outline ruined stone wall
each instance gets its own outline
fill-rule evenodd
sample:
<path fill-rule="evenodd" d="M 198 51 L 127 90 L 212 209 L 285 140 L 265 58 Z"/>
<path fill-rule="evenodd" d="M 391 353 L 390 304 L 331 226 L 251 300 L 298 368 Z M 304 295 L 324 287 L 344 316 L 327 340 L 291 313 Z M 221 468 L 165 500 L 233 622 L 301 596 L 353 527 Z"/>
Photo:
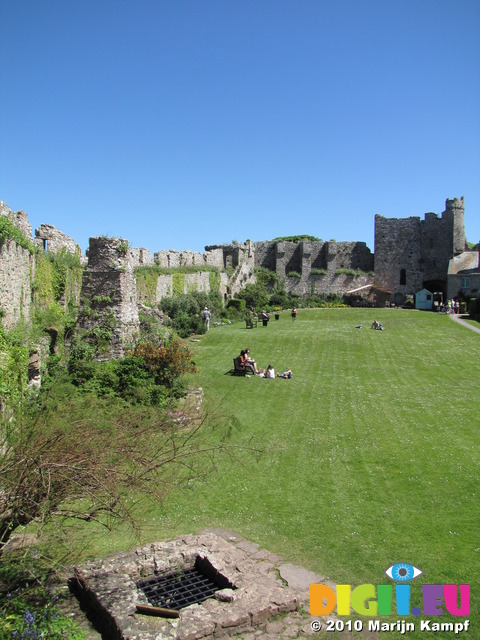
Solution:
<path fill-rule="evenodd" d="M 220 269 L 224 268 L 223 252 L 223 248 L 216 248 L 209 250 L 206 247 L 205 255 L 205 261 L 208 266 Z"/>
<path fill-rule="evenodd" d="M 35 260 L 33 254 L 27 249 L 21 247 L 12 240 L 7 240 L 0 244 L 0 304 L 1 314 L 0 321 L 5 328 L 11 328 L 22 319 L 29 321 L 31 313 L 31 291 L 35 273 Z M 21 211 L 13 213 L 4 202 L 0 201 L 0 216 L 6 216 L 24 234 L 27 239 L 31 239 L 32 228 L 25 213 Z"/>
<path fill-rule="evenodd" d="M 268 269 L 272 271 L 276 271 L 276 242 L 270 241 L 255 242 L 255 266 L 256 266 Z"/>
<path fill-rule="evenodd" d="M 11 328 L 22 319 L 29 321 L 31 314 L 31 291 L 35 273 L 35 258 L 28 250 L 21 247 L 11 240 L 0 245 L 0 307 L 2 314 L 1 323 L 7 329 Z"/>
<path fill-rule="evenodd" d="M 77 253 L 79 255 L 83 257 L 80 246 L 76 243 L 74 239 L 70 237 L 52 225 L 46 224 L 42 224 L 39 228 L 35 230 L 35 237 L 34 244 L 41 250 L 52 253 L 56 253 L 61 250 L 64 249 L 73 255 Z"/>
<path fill-rule="evenodd" d="M 198 252 L 184 251 L 169 250 L 167 251 L 159 251 L 154 253 L 155 263 L 159 266 L 165 268 L 177 268 L 183 266 L 200 266 L 205 265 L 206 261 L 204 255 Z"/>
<path fill-rule="evenodd" d="M 7 216 L 24 235 L 30 240 L 32 236 L 32 226 L 29 221 L 27 214 L 22 211 L 14 212 L 6 205 L 6 203 L 0 200 L 0 216 Z"/>
<path fill-rule="evenodd" d="M 155 264 L 154 259 L 151 253 L 148 249 L 144 248 L 129 248 L 129 260 L 132 267 L 133 268 L 141 266 L 152 266 Z"/>
<path fill-rule="evenodd" d="M 337 293 L 348 293 L 351 289 L 373 282 L 373 277 L 367 273 L 373 272 L 373 255 L 364 242 L 337 242 L 333 240 L 328 242 L 318 241 L 307 241 L 295 242 L 287 241 L 265 242 L 255 244 L 255 265 L 275 271 L 280 277 L 285 279 L 287 291 L 301 295 Z M 337 274 L 338 269 L 360 270 L 366 273 L 360 275 Z M 312 273 L 312 269 L 317 271 L 322 269 L 325 273 L 320 275 Z M 296 276 L 289 276 L 292 272 Z"/>
<path fill-rule="evenodd" d="M 156 303 L 158 303 L 162 298 L 167 297 L 171 297 L 173 294 L 173 275 L 159 275 L 156 290 Z"/>
<path fill-rule="evenodd" d="M 90 237 L 88 253 L 88 263 L 83 275 L 79 319 L 79 327 L 91 336 L 97 329 L 97 334 L 112 327 L 112 338 L 99 345 L 98 359 L 121 358 L 125 352 L 125 346 L 133 341 L 139 330 L 136 283 L 129 254 L 127 241 L 119 238 Z"/>

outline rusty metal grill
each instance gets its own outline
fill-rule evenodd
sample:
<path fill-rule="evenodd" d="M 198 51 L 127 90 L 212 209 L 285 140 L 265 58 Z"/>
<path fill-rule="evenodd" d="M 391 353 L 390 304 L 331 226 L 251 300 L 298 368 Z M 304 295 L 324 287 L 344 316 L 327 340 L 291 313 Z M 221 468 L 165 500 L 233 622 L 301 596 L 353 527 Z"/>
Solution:
<path fill-rule="evenodd" d="M 217 591 L 231 585 L 220 573 L 215 576 L 216 580 L 209 576 L 203 567 L 197 562 L 194 567 L 182 570 L 175 573 L 156 577 L 137 583 L 137 587 L 141 589 L 151 605 L 165 608 L 178 610 L 193 604 L 200 603 L 209 598 Z"/>

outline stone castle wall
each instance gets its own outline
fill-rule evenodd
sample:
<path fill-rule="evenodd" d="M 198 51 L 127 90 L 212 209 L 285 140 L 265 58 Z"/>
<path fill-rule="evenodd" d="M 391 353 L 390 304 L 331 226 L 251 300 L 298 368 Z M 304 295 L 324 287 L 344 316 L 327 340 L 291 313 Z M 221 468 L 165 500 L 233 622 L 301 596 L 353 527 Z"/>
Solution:
<path fill-rule="evenodd" d="M 375 285 L 401 296 L 412 294 L 423 288 L 435 291 L 443 291 L 446 296 L 448 266 L 451 259 L 465 250 L 464 209 L 464 197 L 460 199 L 446 200 L 446 210 L 439 216 L 434 213 L 426 213 L 424 221 L 416 217 L 397 219 L 375 215 Z"/>
<path fill-rule="evenodd" d="M 446 201 L 446 209 L 441 215 L 426 213 L 424 221 L 417 217 L 393 219 L 375 215 L 375 256 L 362 242 L 311 241 L 294 242 L 280 241 L 250 242 L 207 246 L 204 253 L 171 250 L 156 252 L 154 258 L 147 248 L 129 248 L 127 240 L 103 238 L 91 238 L 88 265 L 82 285 L 82 297 L 87 298 L 109 297 L 116 302 L 105 308 L 115 315 L 117 325 L 114 351 L 121 353 L 123 345 L 137 329 L 135 267 L 158 265 L 162 267 L 177 268 L 182 266 L 213 267 L 220 271 L 220 294 L 225 301 L 234 296 L 247 284 L 255 281 L 255 267 L 260 266 L 273 271 L 284 280 L 287 291 L 301 295 L 337 293 L 348 293 L 371 284 L 394 294 L 407 295 L 424 287 L 445 292 L 449 260 L 465 250 L 464 199 L 456 199 Z M 35 257 L 11 241 L 5 241 L 0 248 L 0 306 L 4 316 L 2 324 L 10 327 L 22 317 L 30 318 L 32 285 L 35 272 Z M 71 253 L 79 252 L 79 248 L 73 239 L 51 225 L 43 224 L 36 230 L 32 242 L 45 251 L 54 252 L 65 249 Z M 200 271 L 184 276 L 184 293 L 194 290 L 209 292 L 212 281 L 218 287 L 218 278 L 213 279 L 208 271 Z M 156 287 L 147 295 L 155 299 L 150 300 L 142 293 L 144 301 L 155 303 L 174 293 L 174 277 L 170 275 L 157 275 Z M 27 238 L 31 240 L 32 228 L 24 211 L 12 212 L 5 203 L 0 201 L 0 216 L 8 216 Z M 354 275 L 339 273 L 343 269 L 364 273 Z M 94 324 L 91 317 L 84 325 L 91 328 Z M 370 274 L 376 272 L 375 280 Z M 294 271 L 297 277 L 289 276 Z"/>
<path fill-rule="evenodd" d="M 35 230 L 35 235 L 34 244 L 41 250 L 52 253 L 56 253 L 64 249 L 73 255 L 77 254 L 83 257 L 80 247 L 73 238 L 70 237 L 52 225 L 46 224 L 42 224 L 39 228 Z"/>
<path fill-rule="evenodd" d="M 332 240 L 327 242 L 319 241 L 302 241 L 298 242 L 282 241 L 263 242 L 255 244 L 255 261 L 256 265 L 276 272 L 286 282 L 286 291 L 300 295 L 337 293 L 341 294 L 346 293 L 358 287 L 373 283 L 373 275 L 367 275 L 373 271 L 374 262 L 373 255 L 364 242 L 337 242 Z M 337 273 L 341 269 L 355 270 L 365 272 L 361 275 L 350 275 Z M 319 270 L 324 271 L 321 275 L 315 272 Z M 289 276 L 293 271 L 297 276 Z"/>
<path fill-rule="evenodd" d="M 0 244 L 0 308 L 2 313 L 1 322 L 6 329 L 11 328 L 22 319 L 29 321 L 31 312 L 31 297 L 32 285 L 35 274 L 35 260 L 33 254 L 13 241 L 8 240 Z M 32 229 L 25 212 L 12 212 L 4 202 L 0 201 L 0 216 L 5 216 L 30 240 Z"/>
<path fill-rule="evenodd" d="M 123 358 L 126 346 L 134 340 L 139 330 L 136 284 L 128 248 L 128 242 L 119 238 L 90 237 L 88 253 L 88 264 L 83 275 L 78 327 L 92 334 L 112 327 L 112 337 L 105 349 L 99 351 L 98 359 Z"/>
<path fill-rule="evenodd" d="M 21 247 L 11 240 L 0 245 L 0 308 L 2 312 L 2 325 L 7 329 L 11 328 L 22 319 L 29 321 L 31 314 L 31 297 L 32 285 L 35 274 L 35 258 L 28 250 Z"/>
<path fill-rule="evenodd" d="M 14 212 L 6 205 L 6 203 L 0 200 L 0 216 L 7 216 L 15 225 L 29 240 L 32 236 L 32 226 L 29 221 L 27 214 L 22 211 Z"/>

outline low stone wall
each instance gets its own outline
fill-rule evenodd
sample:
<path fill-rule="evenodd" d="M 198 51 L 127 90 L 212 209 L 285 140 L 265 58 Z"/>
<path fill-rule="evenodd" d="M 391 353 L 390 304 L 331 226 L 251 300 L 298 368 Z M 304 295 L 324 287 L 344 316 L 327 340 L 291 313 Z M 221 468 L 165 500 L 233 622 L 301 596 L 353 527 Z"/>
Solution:
<path fill-rule="evenodd" d="M 296 638 L 311 630 L 311 616 L 295 613 L 301 604 L 308 608 L 308 584 L 326 581 L 322 576 L 284 562 L 282 558 L 262 549 L 233 532 L 219 529 L 202 532 L 198 535 L 187 535 L 171 541 L 153 543 L 130 552 L 87 563 L 74 569 L 74 579 L 85 604 L 94 614 L 96 621 L 102 621 L 101 631 L 111 639 L 141 638 L 145 640 L 166 640 L 171 637 L 179 640 L 208 639 L 245 634 L 259 634 L 269 629 L 272 638 Z M 179 618 L 163 618 L 141 615 L 135 605 L 148 605 L 148 600 L 138 585 L 140 581 L 167 574 L 176 573 L 191 566 L 198 558 L 208 564 L 223 583 L 215 595 L 199 604 L 193 604 L 180 610 Z M 283 614 L 282 620 L 272 623 L 268 622 L 278 614 Z"/>

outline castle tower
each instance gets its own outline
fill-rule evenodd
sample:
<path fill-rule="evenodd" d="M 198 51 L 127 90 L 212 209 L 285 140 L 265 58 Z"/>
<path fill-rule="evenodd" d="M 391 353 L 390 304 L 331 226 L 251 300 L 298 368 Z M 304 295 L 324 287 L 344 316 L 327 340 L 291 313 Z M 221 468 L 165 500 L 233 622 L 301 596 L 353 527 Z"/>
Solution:
<path fill-rule="evenodd" d="M 464 197 L 459 198 L 447 199 L 446 201 L 444 217 L 450 222 L 451 220 L 453 235 L 453 254 L 457 255 L 465 251 L 465 237 L 464 214 Z"/>
<path fill-rule="evenodd" d="M 136 282 L 133 270 L 128 241 L 118 238 L 95 237 L 89 239 L 88 264 L 83 274 L 79 320 L 79 326 L 91 337 L 97 348 L 97 356 L 99 360 L 124 357 L 125 346 L 133 341 L 139 329 Z"/>

